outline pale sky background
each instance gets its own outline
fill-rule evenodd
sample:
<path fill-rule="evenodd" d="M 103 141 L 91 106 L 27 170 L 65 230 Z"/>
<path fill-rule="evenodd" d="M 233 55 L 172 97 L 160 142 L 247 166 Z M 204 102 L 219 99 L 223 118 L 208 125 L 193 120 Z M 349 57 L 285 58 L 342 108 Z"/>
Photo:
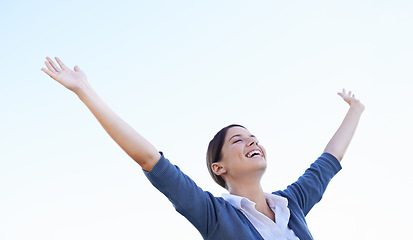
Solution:
<path fill-rule="evenodd" d="M 141 170 L 109 137 L 77 97 L 40 71 L 46 56 L 58 56 L 69 66 L 79 65 L 86 73 L 91 84 L 111 108 L 151 142 L 200 186 L 218 196 L 225 191 L 212 181 L 205 166 L 205 154 L 208 142 L 219 129 L 234 122 L 245 125 L 267 149 L 269 166 L 262 180 L 263 190 L 270 192 L 284 188 L 297 179 L 320 154 L 346 114 L 348 106 L 336 93 L 343 88 L 353 90 L 366 107 L 357 131 L 342 163 L 343 169 L 331 182 L 323 199 L 308 215 L 307 220 L 314 238 L 318 240 L 365 239 L 405 239 L 412 236 L 413 213 L 412 171 L 413 123 L 412 91 L 413 87 L 413 2 L 408 0 L 289 1 L 5 1 L 0 1 L 0 105 L 0 240 L 147 239 L 202 239 L 199 234 L 146 179 Z"/>

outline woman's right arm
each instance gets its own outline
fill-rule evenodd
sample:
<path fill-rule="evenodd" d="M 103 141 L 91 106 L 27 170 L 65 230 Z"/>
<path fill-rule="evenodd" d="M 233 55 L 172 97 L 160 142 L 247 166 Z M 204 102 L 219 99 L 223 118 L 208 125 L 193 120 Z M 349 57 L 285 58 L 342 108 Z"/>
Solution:
<path fill-rule="evenodd" d="M 47 61 L 45 63 L 47 68 L 42 68 L 43 71 L 55 80 L 76 94 L 82 102 L 86 105 L 102 126 L 115 142 L 135 161 L 146 171 L 151 171 L 159 160 L 161 156 L 157 149 L 117 115 L 116 113 L 111 110 L 92 88 L 88 83 L 85 73 L 77 66 L 75 66 L 73 71 L 65 65 L 59 58 L 55 58 L 59 66 L 51 59 L 47 57 Z"/>

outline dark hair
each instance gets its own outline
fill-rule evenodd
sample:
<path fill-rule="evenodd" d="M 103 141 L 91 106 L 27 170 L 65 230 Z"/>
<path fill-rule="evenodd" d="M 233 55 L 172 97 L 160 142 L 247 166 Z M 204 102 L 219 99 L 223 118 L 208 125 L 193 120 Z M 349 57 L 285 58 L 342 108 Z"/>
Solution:
<path fill-rule="evenodd" d="M 221 176 L 217 175 L 213 172 L 212 167 L 211 167 L 213 163 L 221 161 L 222 155 L 221 151 L 223 146 L 227 131 L 229 129 L 233 127 L 240 127 L 244 128 L 246 127 L 236 124 L 232 124 L 230 125 L 225 127 L 220 130 L 209 143 L 206 158 L 206 162 L 208 170 L 214 181 L 224 188 L 227 188 L 226 185 L 225 181 Z"/>

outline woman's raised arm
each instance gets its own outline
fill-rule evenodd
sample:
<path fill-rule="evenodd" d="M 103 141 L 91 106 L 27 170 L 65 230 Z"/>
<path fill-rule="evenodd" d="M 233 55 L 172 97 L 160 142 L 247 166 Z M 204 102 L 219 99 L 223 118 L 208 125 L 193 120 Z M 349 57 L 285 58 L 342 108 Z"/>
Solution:
<path fill-rule="evenodd" d="M 343 88 L 342 92 L 338 93 L 343 99 L 345 101 L 351 106 L 347 113 L 341 125 L 327 145 L 324 151 L 329 153 L 336 157 L 340 161 L 341 161 L 349 145 L 357 127 L 360 118 L 363 111 L 365 107 L 359 100 L 354 97 L 356 96 L 350 92 L 352 91 L 346 92 Z"/>
<path fill-rule="evenodd" d="M 58 82 L 76 94 L 80 99 L 89 109 L 106 131 L 117 144 L 135 161 L 146 171 L 150 171 L 155 165 L 161 157 L 156 148 L 119 117 L 116 113 L 112 111 L 96 93 L 87 82 L 87 78 L 84 72 L 77 66 L 75 66 L 73 71 L 65 65 L 59 58 L 55 58 L 59 66 L 51 59 L 48 56 L 45 63 L 47 68 L 42 68 L 43 71 Z"/>

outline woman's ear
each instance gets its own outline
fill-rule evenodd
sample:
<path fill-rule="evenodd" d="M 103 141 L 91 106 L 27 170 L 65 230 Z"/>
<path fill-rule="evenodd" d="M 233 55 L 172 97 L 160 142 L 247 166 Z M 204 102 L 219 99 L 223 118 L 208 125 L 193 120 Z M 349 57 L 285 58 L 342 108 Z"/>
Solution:
<path fill-rule="evenodd" d="M 226 173 L 226 169 L 222 165 L 220 162 L 216 162 L 212 164 L 211 167 L 212 171 L 217 175 L 218 175 L 218 176 L 223 174 Z"/>

